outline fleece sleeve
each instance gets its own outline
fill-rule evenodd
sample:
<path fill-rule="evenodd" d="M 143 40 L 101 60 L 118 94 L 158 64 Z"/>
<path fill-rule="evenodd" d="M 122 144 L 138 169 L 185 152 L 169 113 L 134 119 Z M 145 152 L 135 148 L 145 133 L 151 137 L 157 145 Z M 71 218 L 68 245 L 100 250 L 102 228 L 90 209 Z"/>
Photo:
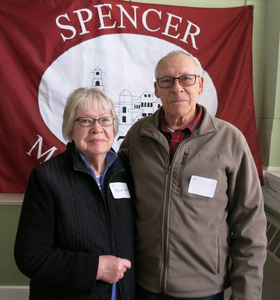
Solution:
<path fill-rule="evenodd" d="M 232 265 L 230 277 L 232 293 L 231 300 L 261 300 L 262 293 L 263 268 L 266 258 L 266 247 L 267 243 L 266 232 L 266 219 L 262 192 L 256 168 L 250 150 L 244 137 L 241 135 L 239 142 L 236 146 L 236 166 L 229 176 L 229 187 L 228 191 L 229 201 L 229 212 L 228 221 L 231 231 L 231 253 Z"/>

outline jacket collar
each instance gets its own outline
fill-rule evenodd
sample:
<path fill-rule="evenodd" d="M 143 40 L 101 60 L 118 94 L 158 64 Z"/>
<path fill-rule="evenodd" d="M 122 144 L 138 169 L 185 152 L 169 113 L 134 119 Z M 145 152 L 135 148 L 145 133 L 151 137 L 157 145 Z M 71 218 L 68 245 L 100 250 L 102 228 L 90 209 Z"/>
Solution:
<path fill-rule="evenodd" d="M 90 174 L 89 170 L 88 170 L 83 162 L 81 157 L 79 153 L 78 152 L 75 148 L 75 144 L 72 142 L 68 142 L 67 146 L 67 150 L 70 156 L 72 161 L 73 167 L 74 170 L 78 170 L 83 172 L 88 173 Z"/>
<path fill-rule="evenodd" d="M 91 175 L 91 173 L 87 168 L 79 152 L 75 147 L 74 143 L 70 142 L 68 142 L 67 146 L 67 150 L 70 155 L 73 165 L 74 170 L 81 171 L 87 173 Z M 113 149 L 112 147 L 110 150 L 110 154 L 109 161 L 107 161 L 107 168 L 111 168 L 112 164 L 114 166 L 114 170 L 121 169 L 123 169 L 121 164 L 117 158 L 119 158 Z"/>
<path fill-rule="evenodd" d="M 161 106 L 151 117 L 147 117 L 147 118 L 144 122 L 141 128 L 140 133 L 142 136 L 147 135 L 151 135 L 151 134 L 155 137 L 159 136 L 161 135 L 160 128 L 160 118 L 161 112 L 163 108 Z M 215 132 L 219 131 L 218 130 L 218 129 L 215 125 L 215 121 L 214 123 L 215 118 L 213 118 L 205 107 L 201 105 L 203 113 L 201 125 L 195 130 L 191 136 L 203 135 Z"/>

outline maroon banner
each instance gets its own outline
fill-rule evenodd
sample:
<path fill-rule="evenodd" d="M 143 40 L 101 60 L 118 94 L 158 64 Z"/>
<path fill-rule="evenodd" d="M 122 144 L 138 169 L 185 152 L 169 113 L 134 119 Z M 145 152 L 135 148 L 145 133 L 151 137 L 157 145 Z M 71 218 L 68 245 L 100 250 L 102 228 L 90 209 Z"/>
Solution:
<path fill-rule="evenodd" d="M 116 151 L 129 127 L 139 119 L 154 112 L 162 103 L 155 97 L 153 88 L 155 65 L 160 58 L 172 50 L 182 49 L 197 57 L 202 62 L 205 89 L 198 102 L 207 107 L 212 115 L 230 122 L 239 128 L 245 135 L 256 163 L 261 181 L 262 181 L 262 167 L 260 158 L 256 126 L 253 96 L 252 63 L 252 39 L 253 7 L 249 6 L 230 8 L 195 8 L 121 1 L 60 0 L 52 1 L 0 0 L 0 72 L 1 76 L 0 85 L 1 148 L 0 157 L 0 193 L 24 193 L 31 169 L 40 163 L 65 150 L 65 143 L 61 131 L 63 110 L 67 97 L 71 91 L 80 86 L 90 87 L 97 86 L 103 89 L 113 101 L 119 117 L 120 130 L 114 144 Z"/>

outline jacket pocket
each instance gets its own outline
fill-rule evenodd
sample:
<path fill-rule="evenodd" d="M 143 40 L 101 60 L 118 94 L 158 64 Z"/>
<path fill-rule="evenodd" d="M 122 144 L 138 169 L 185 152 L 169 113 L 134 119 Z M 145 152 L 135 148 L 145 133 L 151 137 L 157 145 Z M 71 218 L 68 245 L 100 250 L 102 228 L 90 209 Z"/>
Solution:
<path fill-rule="evenodd" d="M 183 156 L 180 167 L 178 181 L 178 189 L 180 190 L 182 186 L 182 178 L 183 170 L 185 166 L 187 160 L 188 154 L 188 153 L 186 150 L 183 155 Z"/>

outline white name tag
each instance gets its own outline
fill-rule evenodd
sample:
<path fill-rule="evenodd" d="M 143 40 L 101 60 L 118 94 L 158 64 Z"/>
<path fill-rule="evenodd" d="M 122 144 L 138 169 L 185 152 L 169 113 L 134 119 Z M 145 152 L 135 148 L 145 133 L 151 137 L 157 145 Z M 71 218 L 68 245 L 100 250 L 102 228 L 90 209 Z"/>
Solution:
<path fill-rule="evenodd" d="M 191 178 L 188 191 L 189 193 L 203 196 L 211 198 L 214 196 L 217 184 L 217 180 L 207 178 L 193 175 Z"/>
<path fill-rule="evenodd" d="M 114 198 L 116 199 L 127 198 L 131 198 L 128 188 L 127 184 L 122 182 L 116 182 L 114 183 L 110 183 L 110 185 L 109 185 Z"/>

